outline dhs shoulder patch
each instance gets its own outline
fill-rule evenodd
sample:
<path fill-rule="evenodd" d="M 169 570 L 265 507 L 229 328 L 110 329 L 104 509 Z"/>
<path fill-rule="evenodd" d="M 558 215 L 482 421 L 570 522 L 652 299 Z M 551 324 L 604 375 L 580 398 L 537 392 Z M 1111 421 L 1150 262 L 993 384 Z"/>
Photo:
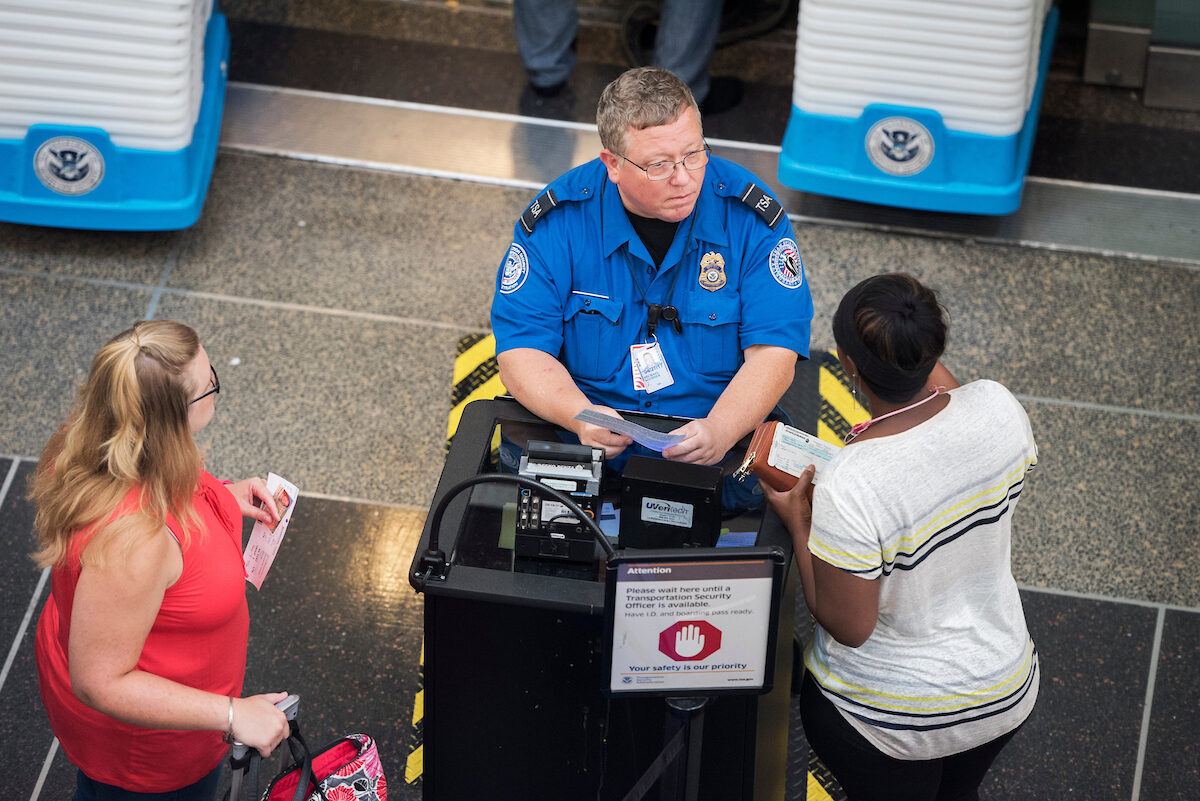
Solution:
<path fill-rule="evenodd" d="M 803 265 L 796 242 L 790 238 L 785 237 L 779 240 L 771 252 L 768 259 L 770 271 L 776 282 L 787 289 L 797 289 L 803 285 L 804 280 Z"/>
<path fill-rule="evenodd" d="M 529 274 L 529 262 L 527 254 L 520 244 L 513 242 L 506 254 L 504 263 L 501 269 L 499 291 L 506 295 L 517 291 L 524 283 Z"/>
<path fill-rule="evenodd" d="M 754 183 L 750 181 L 740 196 L 741 201 L 748 206 L 770 226 L 773 230 L 784 216 L 784 210 L 780 203 Z"/>
<path fill-rule="evenodd" d="M 520 224 L 527 235 L 532 234 L 535 224 L 552 209 L 558 206 L 559 202 L 552 189 L 547 188 L 543 193 L 536 198 L 520 217 Z"/>

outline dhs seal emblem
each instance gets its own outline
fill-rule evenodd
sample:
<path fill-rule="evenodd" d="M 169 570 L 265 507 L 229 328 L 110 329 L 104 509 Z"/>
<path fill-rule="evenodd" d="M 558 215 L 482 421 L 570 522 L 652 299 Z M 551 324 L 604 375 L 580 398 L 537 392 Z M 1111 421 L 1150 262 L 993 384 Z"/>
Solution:
<path fill-rule="evenodd" d="M 501 274 L 499 290 L 503 294 L 510 294 L 516 291 L 522 286 L 529 274 L 529 265 L 527 255 L 523 248 L 518 243 L 513 243 L 507 252 Z"/>
<path fill-rule="evenodd" d="M 780 240 L 771 253 L 769 259 L 769 264 L 772 276 L 782 286 L 789 289 L 798 289 L 803 283 L 803 268 L 797 245 L 791 238 L 785 238 Z"/>
<path fill-rule="evenodd" d="M 873 164 L 888 174 L 899 176 L 916 175 L 928 166 L 934 156 L 934 142 L 928 130 L 915 120 L 903 117 L 891 117 L 879 121 L 871 127 L 866 137 L 865 146 L 869 157 Z"/>
<path fill-rule="evenodd" d="M 34 173 L 47 188 L 60 194 L 74 196 L 86 194 L 96 188 L 103 178 L 105 163 L 99 151 L 86 141 L 75 137 L 57 137 L 44 142 L 34 154 Z"/>
<path fill-rule="evenodd" d="M 709 291 L 717 291 L 724 287 L 727 281 L 724 269 L 725 263 L 722 254 L 715 252 L 708 252 L 701 257 L 699 281 L 700 286 Z"/>

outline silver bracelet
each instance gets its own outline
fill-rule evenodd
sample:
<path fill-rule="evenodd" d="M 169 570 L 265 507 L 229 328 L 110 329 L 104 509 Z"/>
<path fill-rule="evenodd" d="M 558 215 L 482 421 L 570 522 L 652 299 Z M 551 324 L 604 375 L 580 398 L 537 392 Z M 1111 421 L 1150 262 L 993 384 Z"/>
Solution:
<path fill-rule="evenodd" d="M 223 736 L 223 742 L 230 744 L 234 741 L 233 731 L 234 717 L 234 709 L 233 698 L 229 696 L 228 716 L 227 729 Z"/>

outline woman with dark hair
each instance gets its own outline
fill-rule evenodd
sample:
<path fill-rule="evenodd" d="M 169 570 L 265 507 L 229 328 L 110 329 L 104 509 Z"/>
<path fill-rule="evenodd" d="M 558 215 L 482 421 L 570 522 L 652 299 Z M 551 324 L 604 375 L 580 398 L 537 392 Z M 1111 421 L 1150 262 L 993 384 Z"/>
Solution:
<path fill-rule="evenodd" d="M 41 695 L 54 732 L 78 773 L 75 800 L 165 798 L 181 801 L 214 798 L 227 743 L 234 738 L 268 755 L 288 733 L 286 719 L 274 706 L 286 693 L 241 697 L 246 660 L 248 621 L 241 533 L 243 515 L 274 525 L 280 516 L 262 478 L 225 485 L 206 472 L 193 436 L 212 419 L 221 384 L 193 329 L 170 321 L 145 321 L 116 336 L 97 352 L 71 415 L 45 448 L 32 488 L 40 550 L 33 556 L 40 567 L 51 566 L 51 592 L 39 621 L 35 647 Z"/>
<path fill-rule="evenodd" d="M 832 325 L 844 371 L 867 398 L 872 420 L 856 425 L 814 489 L 810 466 L 793 489 L 783 494 L 764 487 L 769 503 L 791 531 L 806 602 L 817 624 L 806 652 L 800 711 L 808 741 L 851 799 L 973 799 L 992 761 L 1034 708 L 1039 686 L 1038 656 L 1026 627 L 1017 585 L 1010 571 L 1010 522 L 1027 473 L 1036 463 L 1037 451 L 1025 411 L 1010 392 L 993 381 L 979 380 L 960 387 L 940 361 L 948 336 L 944 312 L 933 292 L 908 274 L 884 274 L 862 281 L 842 298 Z"/>

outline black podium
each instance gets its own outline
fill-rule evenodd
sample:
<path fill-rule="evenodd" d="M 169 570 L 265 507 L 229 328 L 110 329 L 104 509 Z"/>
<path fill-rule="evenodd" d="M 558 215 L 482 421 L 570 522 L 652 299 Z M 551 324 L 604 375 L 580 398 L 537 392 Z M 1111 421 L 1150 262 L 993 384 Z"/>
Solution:
<path fill-rule="evenodd" d="M 605 592 L 603 554 L 598 546 L 594 564 L 519 559 L 500 535 L 504 527 L 503 484 L 469 488 L 448 502 L 439 532 L 439 548 L 448 555 L 449 567 L 443 580 L 421 580 L 420 560 L 429 543 L 432 517 L 427 521 L 410 576 L 425 598 L 423 785 L 426 801 L 573 801 L 585 799 L 623 800 L 664 748 L 666 706 L 661 698 L 607 697 L 603 691 L 608 679 L 603 657 Z M 755 545 L 781 548 L 788 566 L 777 610 L 779 635 L 774 650 L 774 686 L 767 694 L 718 696 L 706 704 L 698 797 L 724 801 L 784 798 L 796 582 L 790 537 L 772 513 L 730 521 L 730 530 L 758 530 Z M 436 509 L 451 487 L 474 475 L 504 471 L 505 450 L 532 440 L 554 440 L 559 431 L 510 399 L 473 402 L 464 411 L 433 500 Z M 658 430 L 669 431 L 684 421 L 624 413 L 628 419 Z M 659 799 L 657 786 L 644 797 Z"/>

